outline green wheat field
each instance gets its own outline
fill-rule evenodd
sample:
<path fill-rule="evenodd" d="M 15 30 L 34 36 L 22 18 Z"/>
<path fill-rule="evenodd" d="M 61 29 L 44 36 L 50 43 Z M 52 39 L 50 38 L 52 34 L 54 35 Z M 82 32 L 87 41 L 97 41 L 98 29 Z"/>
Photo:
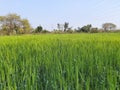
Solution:
<path fill-rule="evenodd" d="M 0 36 L 0 90 L 120 90 L 120 33 L 99 33 L 95 34 L 43 34 L 37 35 L 5 36 Z"/>

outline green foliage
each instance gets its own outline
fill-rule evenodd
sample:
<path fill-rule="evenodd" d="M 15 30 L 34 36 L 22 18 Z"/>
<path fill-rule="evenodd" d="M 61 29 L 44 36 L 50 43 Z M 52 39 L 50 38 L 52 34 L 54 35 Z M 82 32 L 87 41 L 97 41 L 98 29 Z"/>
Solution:
<path fill-rule="evenodd" d="M 46 30 L 42 30 L 41 33 L 50 33 L 50 31 Z"/>
<path fill-rule="evenodd" d="M 112 34 L 114 33 L 105 34 L 107 33 L 102 33 L 100 34 L 59 34 L 36 35 L 16 36 L 8 36 L 0 37 L 0 90 L 120 90 L 120 38 L 120 34 L 118 33 Z"/>
<path fill-rule="evenodd" d="M 24 32 L 25 33 L 29 33 L 31 29 L 31 26 L 28 20 L 26 19 L 22 19 L 21 21 L 23 25 L 22 27 Z"/>
<path fill-rule="evenodd" d="M 82 27 L 81 30 L 83 32 L 90 32 L 92 25 L 90 24 L 87 25 Z"/>
<path fill-rule="evenodd" d="M 39 33 L 43 31 L 43 27 L 39 25 L 35 30 L 36 33 Z"/>

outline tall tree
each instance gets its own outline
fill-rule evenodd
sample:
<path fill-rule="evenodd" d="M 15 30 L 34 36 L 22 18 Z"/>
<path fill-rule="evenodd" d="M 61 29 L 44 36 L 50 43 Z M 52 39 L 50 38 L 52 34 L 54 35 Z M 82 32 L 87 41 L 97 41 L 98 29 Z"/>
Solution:
<path fill-rule="evenodd" d="M 116 25 L 112 23 L 104 23 L 102 26 L 102 27 L 105 31 L 110 30 L 115 30 L 116 29 Z"/>
<path fill-rule="evenodd" d="M 15 14 L 9 14 L 5 16 L 0 16 L 0 19 L 1 29 L 7 32 L 8 35 L 14 32 L 15 30 L 16 33 L 20 33 L 20 29 L 21 30 L 25 31 L 23 32 L 31 30 L 30 29 L 31 27 L 27 19 L 21 19 L 21 17 L 19 15 Z M 28 30 L 28 29 L 29 29 L 29 30 Z"/>
<path fill-rule="evenodd" d="M 64 32 L 66 32 L 69 26 L 69 23 L 65 22 L 64 25 Z"/>
<path fill-rule="evenodd" d="M 20 16 L 19 16 L 15 14 L 9 14 L 6 16 L 0 16 L 0 23 L 3 30 L 7 31 L 8 34 L 12 33 L 15 27 L 19 25 L 20 23 Z"/>

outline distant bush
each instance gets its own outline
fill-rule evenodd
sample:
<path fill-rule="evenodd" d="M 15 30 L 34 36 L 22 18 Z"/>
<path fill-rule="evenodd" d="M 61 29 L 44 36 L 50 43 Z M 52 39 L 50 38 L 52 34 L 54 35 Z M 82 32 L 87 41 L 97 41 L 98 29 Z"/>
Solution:
<path fill-rule="evenodd" d="M 120 33 L 120 30 L 115 30 L 114 32 L 116 33 Z"/>
<path fill-rule="evenodd" d="M 90 33 L 98 33 L 98 31 L 99 33 L 98 28 L 91 28 Z"/>
<path fill-rule="evenodd" d="M 55 30 L 53 31 L 52 32 L 52 33 L 59 34 L 65 33 L 61 30 Z"/>
<path fill-rule="evenodd" d="M 46 30 L 42 30 L 41 33 L 50 33 L 50 31 Z"/>
<path fill-rule="evenodd" d="M 79 33 L 81 32 L 81 28 L 79 26 L 78 28 L 74 30 L 74 32 Z"/>
<path fill-rule="evenodd" d="M 67 33 L 71 33 L 75 32 L 71 29 L 67 30 Z"/>
<path fill-rule="evenodd" d="M 105 30 L 101 29 L 99 29 L 98 32 L 101 33 L 105 32 Z"/>
<path fill-rule="evenodd" d="M 7 35 L 7 32 L 2 30 L 0 30 L 0 35 Z"/>

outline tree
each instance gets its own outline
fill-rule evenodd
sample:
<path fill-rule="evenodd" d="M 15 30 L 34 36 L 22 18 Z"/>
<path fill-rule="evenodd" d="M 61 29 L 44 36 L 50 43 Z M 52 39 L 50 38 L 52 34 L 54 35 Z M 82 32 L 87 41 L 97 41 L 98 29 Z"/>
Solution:
<path fill-rule="evenodd" d="M 0 22 L 2 29 L 3 30 L 7 31 L 8 34 L 12 33 L 14 28 L 16 27 L 14 26 L 18 26 L 19 23 L 20 25 L 20 16 L 19 16 L 15 14 L 9 14 L 6 16 L 0 16 Z"/>
<path fill-rule="evenodd" d="M 102 26 L 102 27 L 105 31 L 110 30 L 115 30 L 116 29 L 116 25 L 112 23 L 104 23 Z"/>
<path fill-rule="evenodd" d="M 39 33 L 43 31 L 43 27 L 40 25 L 38 26 L 37 27 L 35 31 L 37 33 Z"/>
<path fill-rule="evenodd" d="M 69 23 L 65 22 L 64 25 L 64 32 L 66 32 L 69 26 Z"/>
<path fill-rule="evenodd" d="M 20 33 L 22 29 L 22 33 L 30 30 L 31 27 L 28 20 L 26 19 L 21 19 L 21 17 L 19 15 L 15 14 L 9 14 L 5 16 L 0 16 L 0 19 L 1 29 L 7 32 L 8 35 L 12 34 L 13 32 Z"/>
<path fill-rule="evenodd" d="M 28 20 L 26 19 L 22 19 L 21 21 L 22 23 L 22 27 L 24 31 L 23 33 L 29 33 L 31 29 L 31 26 Z"/>
<path fill-rule="evenodd" d="M 90 24 L 87 25 L 82 27 L 81 30 L 83 32 L 90 32 L 92 25 Z"/>

